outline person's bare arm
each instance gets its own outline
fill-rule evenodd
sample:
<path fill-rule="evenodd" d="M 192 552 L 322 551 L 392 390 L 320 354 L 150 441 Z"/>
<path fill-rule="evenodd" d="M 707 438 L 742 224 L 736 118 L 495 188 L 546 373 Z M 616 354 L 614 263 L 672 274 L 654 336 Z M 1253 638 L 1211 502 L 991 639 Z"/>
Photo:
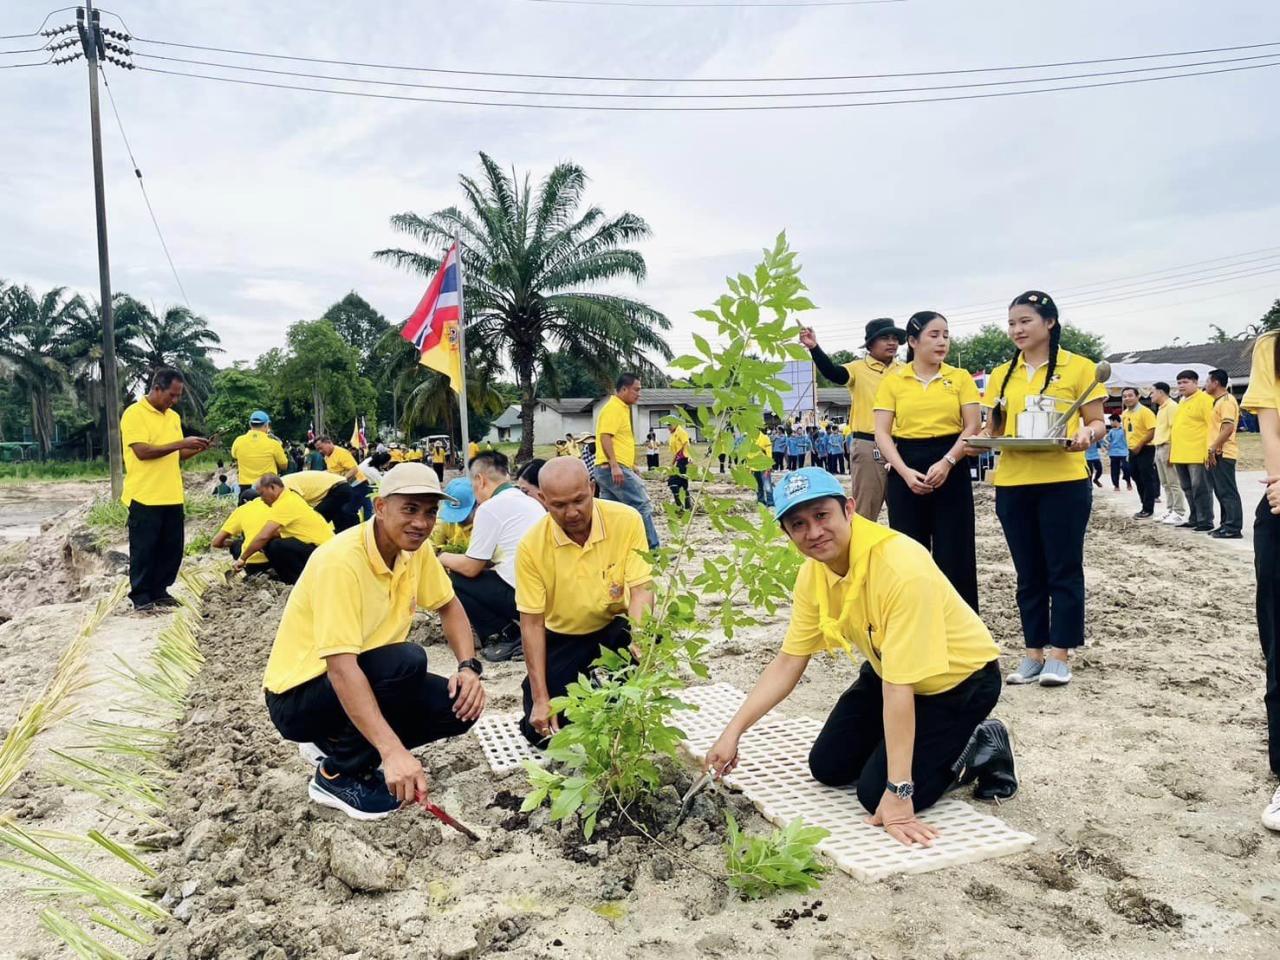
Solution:
<path fill-rule="evenodd" d="M 463 554 L 441 553 L 438 558 L 442 566 L 448 570 L 469 578 L 476 578 L 490 566 L 489 562 L 470 557 Z"/>
<path fill-rule="evenodd" d="M 737 767 L 739 760 L 738 746 L 741 736 L 762 717 L 788 696 L 793 690 L 807 667 L 810 657 L 779 652 L 765 669 L 750 693 L 706 756 L 704 765 L 718 776 L 725 776 Z"/>
<path fill-rule="evenodd" d="M 328 676 L 344 711 L 358 731 L 379 752 L 388 789 L 401 802 L 412 802 L 427 795 L 427 779 L 420 763 L 404 746 L 383 715 L 366 676 L 358 664 L 357 654 L 336 654 L 326 659 Z"/>
<path fill-rule="evenodd" d="M 445 639 L 459 663 L 475 658 L 473 633 L 469 620 L 461 603 L 456 596 L 438 610 L 441 620 Z M 449 678 L 448 691 L 454 702 L 453 709 L 456 716 L 462 721 L 473 721 L 479 717 L 484 708 L 486 697 L 480 677 L 470 669 L 459 669 Z"/>
<path fill-rule="evenodd" d="M 280 524 L 273 521 L 267 521 L 252 542 L 242 549 L 241 558 L 236 563 L 237 568 L 243 568 L 246 559 L 261 551 L 271 539 L 279 536 Z"/>
<path fill-rule="evenodd" d="M 558 724 L 550 712 L 546 670 L 546 645 L 545 616 L 541 614 L 521 613 L 519 617 L 526 669 L 530 685 L 532 704 L 530 723 L 538 733 L 547 736 L 558 731 Z"/>
<path fill-rule="evenodd" d="M 1075 436 L 1067 448 L 1077 452 L 1085 450 L 1099 437 L 1105 434 L 1103 399 L 1098 399 L 1085 404 L 1080 411 L 1081 417 L 1081 424 Z"/>
<path fill-rule="evenodd" d="M 203 438 L 192 436 L 168 444 L 154 445 L 142 442 L 136 442 L 129 444 L 131 450 L 137 459 L 144 461 L 157 459 L 178 451 L 181 459 L 187 459 L 209 448 L 209 442 Z"/>
<path fill-rule="evenodd" d="M 898 783 L 911 780 L 916 720 L 915 715 L 914 690 L 912 686 L 882 681 L 883 715 L 888 781 Z M 891 836 L 908 846 L 918 843 L 929 847 L 938 833 L 937 829 L 918 820 L 915 815 L 913 800 L 900 798 L 886 788 L 875 813 L 866 821 L 877 826 L 883 826 Z"/>
<path fill-rule="evenodd" d="M 634 622 L 652 611 L 656 599 L 650 581 L 631 587 L 630 591 L 628 611 L 629 618 Z"/>
<path fill-rule="evenodd" d="M 231 535 L 225 531 L 219 530 L 211 542 L 210 546 L 215 549 L 222 548 L 227 542 L 230 539 Z"/>
<path fill-rule="evenodd" d="M 1206 465 L 1212 467 L 1216 465 L 1217 458 L 1221 457 L 1226 443 L 1229 442 L 1236 429 L 1235 421 L 1224 421 L 1220 426 L 1218 433 L 1210 445 L 1206 460 Z"/>
<path fill-rule="evenodd" d="M 615 484 L 620 485 L 624 480 L 621 466 L 617 462 L 614 445 L 614 436 L 610 434 L 601 434 L 599 438 L 601 449 L 604 453 L 609 466 L 611 477 Z"/>

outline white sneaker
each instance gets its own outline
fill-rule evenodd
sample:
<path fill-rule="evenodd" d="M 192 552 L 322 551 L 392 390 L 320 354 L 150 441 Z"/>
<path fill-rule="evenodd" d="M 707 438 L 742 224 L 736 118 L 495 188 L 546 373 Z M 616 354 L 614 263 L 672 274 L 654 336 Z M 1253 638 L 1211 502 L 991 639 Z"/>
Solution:
<path fill-rule="evenodd" d="M 1270 802 L 1263 812 L 1261 817 L 1263 825 L 1270 830 L 1280 832 L 1280 788 L 1277 789 Z"/>
<path fill-rule="evenodd" d="M 1179 514 L 1172 511 L 1171 510 L 1161 522 L 1170 525 L 1179 525 L 1186 522 L 1186 518 Z"/>
<path fill-rule="evenodd" d="M 314 742 L 298 742 L 298 748 L 299 754 L 303 760 L 315 766 L 319 766 L 327 757 Z"/>
<path fill-rule="evenodd" d="M 1039 685 L 1044 687 L 1053 686 L 1062 686 L 1068 684 L 1073 676 L 1067 663 L 1051 657 L 1047 657 L 1038 678 Z"/>

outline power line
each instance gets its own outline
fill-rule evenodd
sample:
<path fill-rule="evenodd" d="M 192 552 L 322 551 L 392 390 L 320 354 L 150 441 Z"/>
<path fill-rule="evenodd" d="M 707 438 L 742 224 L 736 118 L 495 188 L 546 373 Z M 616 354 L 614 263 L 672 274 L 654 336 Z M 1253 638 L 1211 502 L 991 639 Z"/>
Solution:
<path fill-rule="evenodd" d="M 775 83 L 888 79 L 998 72 L 1012 72 L 1160 59 L 1181 58 L 1211 54 L 1280 47 L 1280 41 L 1153 54 L 1020 65 L 943 70 L 872 74 L 765 77 L 712 78 L 600 76 L 454 69 L 343 60 L 270 53 L 183 43 L 132 36 L 131 40 L 157 45 L 252 57 L 355 67 L 457 75 L 525 79 L 644 83 Z"/>
<path fill-rule="evenodd" d="M 634 0 L 524 0 L 530 3 L 553 4 L 575 6 L 589 6 L 622 7 L 659 9 L 663 8 L 686 9 L 708 8 L 717 9 L 790 8 L 823 7 L 840 7 L 905 2 L 905 0 L 792 0 L 792 2 L 766 2 L 750 3 L 722 2 L 661 2 L 647 3 Z"/>
<path fill-rule="evenodd" d="M 49 64 L 52 60 L 52 58 L 45 59 L 47 60 L 14 64 L 0 64 L 0 69 L 11 69 L 29 67 L 43 66 Z"/>
<path fill-rule="evenodd" d="M 169 250 L 147 192 L 144 179 L 124 129 L 105 70 L 101 75 L 123 141 L 139 185 L 144 201 L 172 274 L 184 301 L 190 310 L 191 305 Z"/>
<path fill-rule="evenodd" d="M 19 50 L 6 50 L 0 51 L 0 56 L 14 55 L 32 53 L 46 52 L 46 47 L 42 47 L 18 49 Z"/>
<path fill-rule="evenodd" d="M 1113 76 L 1262 60 L 1274 60 L 1280 56 L 1279 52 L 1242 57 L 1188 62 L 1179 64 L 1130 68 L 1117 70 L 1033 78 L 1024 78 L 966 83 L 861 90 L 730 93 L 629 93 L 550 91 L 509 88 L 477 87 L 357 78 L 283 70 L 213 61 L 139 53 L 134 56 L 148 59 L 272 75 L 350 83 L 483 94 L 608 99 L 721 100 L 782 98 L 788 99 L 845 96 L 862 96 L 1035 84 Z"/>
<path fill-rule="evenodd" d="M 57 14 L 78 8 L 74 6 L 69 6 L 56 9 L 47 14 L 44 19 L 35 31 L 23 34 L 5 35 L 0 35 L 0 40 L 23 39 L 39 36 L 50 18 Z"/>
<path fill-rule="evenodd" d="M 1267 63 L 1171 74 L 1163 76 L 1134 78 L 1085 84 L 1072 84 L 1032 89 L 932 97 L 832 103 L 677 106 L 529 103 L 424 97 L 343 90 L 267 82 L 145 67 L 136 68 L 150 73 L 277 89 L 404 102 L 416 102 L 472 106 L 571 111 L 630 112 L 728 112 L 814 110 L 978 100 L 1111 87 L 1176 79 L 1232 73 L 1280 66 L 1280 62 Z"/>

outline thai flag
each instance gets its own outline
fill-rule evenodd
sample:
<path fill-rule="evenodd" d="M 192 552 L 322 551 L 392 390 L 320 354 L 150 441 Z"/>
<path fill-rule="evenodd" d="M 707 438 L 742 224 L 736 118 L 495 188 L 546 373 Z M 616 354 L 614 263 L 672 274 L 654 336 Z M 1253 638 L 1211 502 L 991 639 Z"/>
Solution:
<path fill-rule="evenodd" d="M 309 426 L 307 433 L 307 438 L 308 442 L 312 442 L 316 439 L 316 435 L 314 429 L 314 421 Z"/>
<path fill-rule="evenodd" d="M 983 370 L 973 374 L 973 377 L 975 384 L 978 388 L 981 391 L 985 390 L 987 381 L 987 372 Z"/>
<path fill-rule="evenodd" d="M 402 337 L 412 343 L 420 354 L 429 351 L 440 343 L 447 323 L 456 322 L 460 319 L 460 285 L 457 243 L 449 249 L 428 289 L 402 329 Z"/>

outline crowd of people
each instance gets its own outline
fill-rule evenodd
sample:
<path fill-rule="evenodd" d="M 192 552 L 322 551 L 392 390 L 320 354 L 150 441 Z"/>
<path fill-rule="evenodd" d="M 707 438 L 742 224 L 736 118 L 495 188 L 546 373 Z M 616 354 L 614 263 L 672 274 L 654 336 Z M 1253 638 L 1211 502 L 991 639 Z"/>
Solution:
<path fill-rule="evenodd" d="M 856 681 L 839 697 L 809 753 L 810 773 L 822 783 L 853 786 L 871 821 L 904 843 L 931 843 L 937 832 L 917 815 L 951 790 L 972 785 L 978 798 L 1008 800 L 1019 790 L 1009 730 L 991 715 L 1005 685 L 1055 688 L 1073 682 L 1072 659 L 1085 640 L 1084 540 L 1099 474 L 1090 452 L 1105 443 L 1115 486 L 1133 483 L 1142 499 L 1136 521 L 1154 520 L 1157 499 L 1166 507 L 1162 520 L 1224 539 L 1242 535 L 1235 481 L 1237 406 L 1224 372 L 1213 370 L 1204 389 L 1190 369 L 1177 376 L 1178 402 L 1165 382 L 1124 389 L 1121 414 L 1108 419 L 1093 362 L 1062 347 L 1058 304 L 1043 291 L 1027 291 L 1011 301 L 1007 325 L 1016 356 L 993 370 L 982 393 L 969 372 L 946 363 L 950 343 L 947 319 L 932 310 L 914 314 L 902 329 L 886 318 L 867 324 L 864 357 L 839 367 L 807 328 L 799 336 L 820 372 L 851 391 L 850 424 L 779 425 L 728 454 L 751 463 L 758 497 L 805 560 L 795 584 L 790 622 L 777 654 L 707 755 L 708 769 L 722 777 L 738 764 L 741 735 L 792 691 L 818 652 L 862 657 Z M 313 800 L 364 820 L 381 817 L 425 794 L 427 780 L 413 748 L 466 731 L 484 709 L 483 661 L 524 660 L 522 733 L 539 748 L 566 722 L 551 706 L 604 650 L 630 646 L 632 624 L 655 604 L 648 554 L 661 543 L 649 494 L 639 471 L 632 410 L 642 393 L 640 376 L 624 373 L 589 436 L 556 441 L 555 456 L 513 468 L 503 453 L 472 446 L 464 472 L 443 486 L 441 470 L 381 450 L 362 462 L 324 437 L 315 442 L 325 467 L 279 475 L 284 454 L 261 410 L 233 445 L 243 501 L 217 536 L 243 570 L 268 569 L 293 587 L 262 679 L 271 720 L 317 764 L 308 789 Z M 180 373 L 162 369 L 148 394 L 123 415 L 133 600 L 141 610 L 165 604 L 181 555 L 182 485 L 178 462 L 207 448 L 208 440 L 184 436 L 173 406 L 183 391 Z M 975 550 L 975 506 L 969 462 L 980 443 L 1018 436 L 1017 412 L 1047 405 L 1070 413 L 1061 442 L 1041 449 L 1005 447 L 994 468 L 995 510 L 1016 574 L 1023 654 L 1002 677 L 997 646 L 981 617 Z M 1259 625 L 1267 671 L 1266 707 L 1273 773 L 1280 770 L 1280 338 L 1270 333 L 1259 342 L 1244 407 L 1259 416 L 1269 482 L 1255 521 Z M 456 664 L 433 674 L 422 647 L 404 642 L 418 608 L 438 613 Z M 691 436 L 678 423 L 670 428 L 668 484 L 679 505 L 688 506 Z M 643 443 L 648 468 L 662 452 L 652 432 Z M 1280 830 L 1279 790 L 1262 819 Z M 1220 525 L 1212 526 L 1212 496 L 1220 503 Z"/>

